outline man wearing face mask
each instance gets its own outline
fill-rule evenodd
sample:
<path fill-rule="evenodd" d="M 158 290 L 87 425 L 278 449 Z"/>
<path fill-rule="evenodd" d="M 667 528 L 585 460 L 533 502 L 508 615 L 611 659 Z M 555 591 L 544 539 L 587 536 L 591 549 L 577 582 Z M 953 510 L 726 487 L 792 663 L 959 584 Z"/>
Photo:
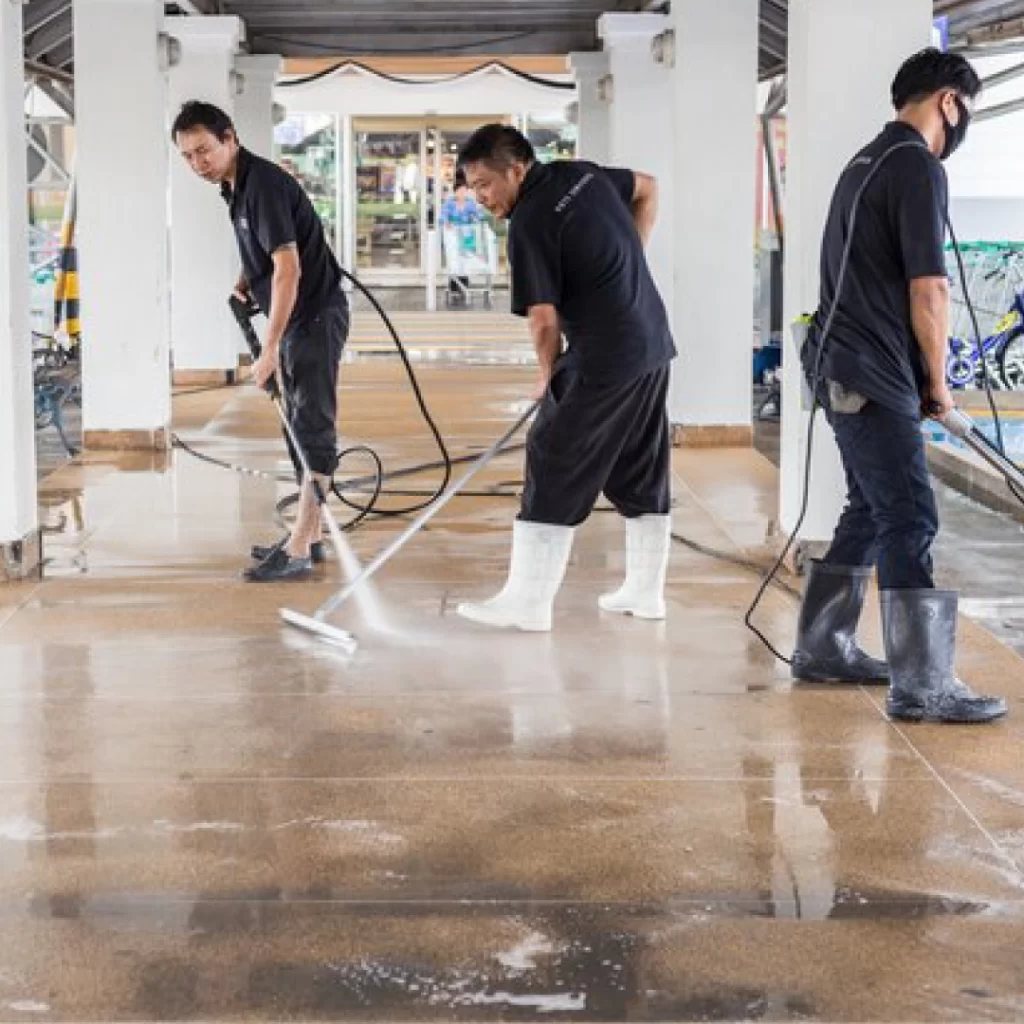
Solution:
<path fill-rule="evenodd" d="M 949 290 L 944 251 L 948 198 L 947 179 L 942 163 L 962 144 L 982 82 L 964 57 L 928 49 L 910 58 L 898 72 L 891 90 L 897 117 L 848 164 L 836 188 L 822 241 L 820 303 L 802 352 L 803 368 L 835 433 L 847 479 L 848 500 L 826 557 L 810 566 L 800 616 L 792 673 L 799 681 L 889 684 L 888 713 L 895 719 L 952 722 L 988 721 L 1006 714 L 1005 701 L 972 693 L 953 673 L 957 594 L 933 589 L 931 548 L 939 524 L 920 426 L 921 414 L 940 418 L 955 406 L 945 381 L 949 324 Z M 878 572 L 887 663 L 869 657 L 856 645 L 855 632 L 873 566 Z M 884 160 L 861 197 L 848 264 L 830 334 L 820 352 L 823 325 L 833 307 L 850 226 L 853 203 L 869 175 Z"/>

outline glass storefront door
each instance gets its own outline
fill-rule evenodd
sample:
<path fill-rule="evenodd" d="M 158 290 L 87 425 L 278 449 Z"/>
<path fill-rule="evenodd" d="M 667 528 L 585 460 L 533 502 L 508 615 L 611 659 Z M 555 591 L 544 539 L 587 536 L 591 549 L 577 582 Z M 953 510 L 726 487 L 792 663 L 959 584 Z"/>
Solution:
<path fill-rule="evenodd" d="M 351 135 L 336 139 L 327 125 L 320 127 L 314 143 L 331 144 L 338 161 L 345 152 L 352 153 L 351 171 L 342 174 L 343 187 L 337 191 L 342 198 L 342 211 L 322 211 L 328 218 L 331 212 L 353 226 L 344 228 L 345 245 L 351 247 L 351 255 L 340 253 L 368 283 L 380 285 L 421 285 L 426 271 L 427 231 L 438 226 L 438 210 L 454 190 L 459 150 L 479 125 L 495 121 L 510 121 L 507 116 L 473 118 L 424 119 L 356 119 L 351 122 Z M 506 270 L 507 225 L 494 222 L 484 210 L 484 218 L 497 235 L 501 271 Z M 292 145 L 291 152 L 281 147 L 281 157 L 295 161 L 299 147 Z M 321 174 L 320 188 L 327 197 L 332 181 Z M 307 158 L 322 155 L 314 150 Z"/>
<path fill-rule="evenodd" d="M 424 143 L 422 129 L 366 130 L 357 122 L 354 127 L 355 181 L 356 196 L 355 247 L 357 271 L 405 275 L 419 274 L 422 263 L 422 227 L 424 192 Z"/>

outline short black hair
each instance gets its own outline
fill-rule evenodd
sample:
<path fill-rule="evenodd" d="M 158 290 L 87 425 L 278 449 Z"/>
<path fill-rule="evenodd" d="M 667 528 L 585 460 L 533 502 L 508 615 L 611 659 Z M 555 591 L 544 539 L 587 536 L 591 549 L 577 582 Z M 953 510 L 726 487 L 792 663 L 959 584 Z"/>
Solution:
<path fill-rule="evenodd" d="M 498 169 L 507 169 L 516 163 L 529 164 L 535 160 L 535 153 L 532 145 L 523 134 L 513 127 L 498 123 L 486 125 L 476 130 L 460 151 L 458 163 L 461 168 L 473 163 L 484 162 Z"/>
<path fill-rule="evenodd" d="M 945 53 L 935 48 L 928 48 L 917 53 L 905 62 L 894 79 L 891 92 L 893 105 L 898 112 L 909 104 L 921 101 L 945 89 L 954 90 L 962 96 L 974 100 L 982 90 L 982 81 L 968 60 L 959 54 Z"/>
<path fill-rule="evenodd" d="M 228 131 L 235 131 L 233 121 L 226 112 L 211 103 L 198 100 L 191 100 L 183 104 L 173 124 L 171 132 L 172 140 L 176 140 L 179 133 L 202 128 L 208 130 L 221 142 L 226 141 Z"/>

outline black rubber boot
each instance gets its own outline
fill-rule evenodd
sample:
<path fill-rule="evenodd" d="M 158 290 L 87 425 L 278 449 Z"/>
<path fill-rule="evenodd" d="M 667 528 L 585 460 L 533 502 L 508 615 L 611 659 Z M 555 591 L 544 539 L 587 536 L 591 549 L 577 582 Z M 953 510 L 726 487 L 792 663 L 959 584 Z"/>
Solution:
<path fill-rule="evenodd" d="M 924 590 L 892 590 L 882 592 L 882 618 L 885 647 L 891 671 L 891 684 L 887 704 L 888 713 L 893 719 L 953 723 L 980 723 L 1003 717 L 1008 711 L 1003 698 L 977 695 L 954 674 L 955 643 L 957 620 L 957 593 L 950 591 Z"/>
<path fill-rule="evenodd" d="M 889 669 L 885 662 L 868 656 L 856 643 L 856 632 L 872 570 L 868 567 L 839 566 L 813 560 L 809 567 L 799 620 L 797 640 L 792 662 L 792 676 L 799 681 L 818 682 L 885 684 L 889 682 Z"/>
<path fill-rule="evenodd" d="M 272 554 L 286 545 L 289 539 L 287 535 L 274 545 L 254 545 L 251 549 L 251 557 L 258 562 L 264 562 Z M 314 564 L 323 564 L 326 560 L 325 544 L 321 541 L 311 543 L 311 559 Z"/>

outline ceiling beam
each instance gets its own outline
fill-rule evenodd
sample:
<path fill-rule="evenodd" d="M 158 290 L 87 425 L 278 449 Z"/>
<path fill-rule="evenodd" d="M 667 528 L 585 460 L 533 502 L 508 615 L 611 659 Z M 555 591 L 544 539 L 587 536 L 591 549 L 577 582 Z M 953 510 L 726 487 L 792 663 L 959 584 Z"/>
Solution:
<path fill-rule="evenodd" d="M 26 6 L 23 17 L 23 34 L 27 36 L 37 31 L 65 13 L 71 11 L 71 0 L 34 0 Z"/>
<path fill-rule="evenodd" d="M 47 53 L 46 63 L 54 67 L 61 68 L 66 68 L 73 62 L 74 50 L 73 38 L 57 47 Z"/>
<path fill-rule="evenodd" d="M 291 57 L 327 55 L 341 56 L 432 55 L 457 55 L 477 52 L 496 55 L 521 54 L 550 54 L 593 50 L 599 47 L 595 28 L 587 31 L 569 32 L 522 31 L 503 35 L 486 34 L 453 39 L 451 32 L 418 35 L 411 41 L 405 33 L 398 36 L 388 33 L 371 34 L 342 32 L 290 33 L 286 36 L 251 31 L 249 38 L 253 53 L 283 53 Z"/>
<path fill-rule="evenodd" d="M 27 36 L 24 48 L 25 58 L 38 61 L 52 50 L 73 39 L 73 20 L 69 9 L 66 14 L 50 22 L 46 27 Z"/>
<path fill-rule="evenodd" d="M 321 33 L 345 35 L 379 34 L 392 36 L 434 34 L 483 35 L 525 31 L 545 31 L 550 32 L 588 30 L 596 31 L 597 19 L 585 18 L 517 16 L 507 10 L 490 18 L 469 20 L 460 18 L 405 19 L 399 15 L 382 17 L 379 12 L 362 18 L 347 18 L 342 24 L 332 18 L 303 19 L 299 21 L 272 19 L 247 19 L 247 31 L 252 34 L 260 33 L 285 35 Z"/>

